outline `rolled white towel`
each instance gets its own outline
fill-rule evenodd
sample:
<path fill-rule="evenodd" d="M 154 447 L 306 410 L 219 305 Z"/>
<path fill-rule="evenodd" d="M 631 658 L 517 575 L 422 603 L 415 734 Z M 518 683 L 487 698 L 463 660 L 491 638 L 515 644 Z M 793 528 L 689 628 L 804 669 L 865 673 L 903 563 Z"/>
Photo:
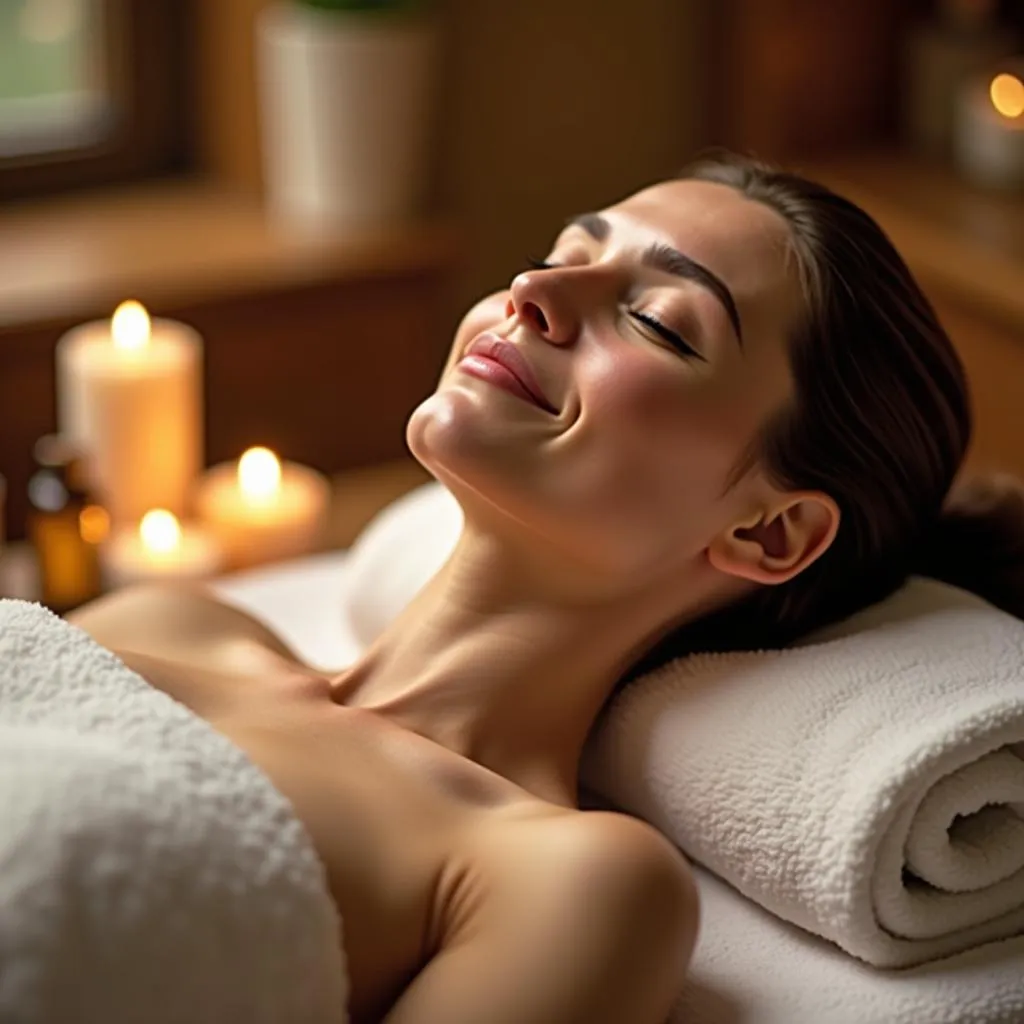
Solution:
<path fill-rule="evenodd" d="M 908 966 L 1024 931 L 1024 624 L 973 596 L 931 580 L 915 579 L 889 600 L 787 651 L 698 655 L 669 664 L 629 686 L 618 696 L 590 738 L 582 769 L 583 781 L 622 808 L 651 821 L 693 857 L 759 904 L 877 966 Z"/>
<path fill-rule="evenodd" d="M 267 1024 L 342 1024 L 346 1019 L 347 983 L 338 917 L 312 844 L 288 802 L 242 751 L 181 705 L 155 689 L 85 634 L 36 604 L 0 600 L 0 1020 L 26 1024 L 211 1024 L 227 1021 Z"/>

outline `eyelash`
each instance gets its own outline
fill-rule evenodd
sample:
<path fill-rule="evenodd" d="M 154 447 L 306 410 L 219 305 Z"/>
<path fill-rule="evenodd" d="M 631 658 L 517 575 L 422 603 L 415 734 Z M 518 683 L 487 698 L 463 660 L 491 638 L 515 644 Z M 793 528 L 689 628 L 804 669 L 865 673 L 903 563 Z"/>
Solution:
<path fill-rule="evenodd" d="M 663 340 L 669 344 L 681 355 L 688 358 L 697 358 L 704 361 L 704 357 L 691 346 L 677 333 L 649 314 L 630 309 L 626 311 L 631 318 L 652 330 Z M 532 257 L 527 257 L 526 261 L 531 269 L 540 270 L 556 269 L 560 265 Z"/>

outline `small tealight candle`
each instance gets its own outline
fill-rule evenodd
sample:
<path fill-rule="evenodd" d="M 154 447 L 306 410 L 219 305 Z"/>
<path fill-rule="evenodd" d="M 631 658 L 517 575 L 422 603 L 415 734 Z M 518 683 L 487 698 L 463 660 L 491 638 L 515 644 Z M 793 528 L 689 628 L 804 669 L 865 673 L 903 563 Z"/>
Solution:
<path fill-rule="evenodd" d="M 957 164 L 966 178 L 981 186 L 1002 189 L 1024 189 L 1024 82 L 1022 76 L 1007 71 L 967 83 L 960 95 L 956 115 L 954 147 Z"/>
<path fill-rule="evenodd" d="M 213 537 L 194 524 L 182 524 L 169 510 L 155 509 L 147 512 L 135 528 L 116 531 L 102 551 L 101 558 L 106 584 L 111 589 L 141 582 L 203 579 L 218 573 L 223 561 L 220 546 Z"/>
<path fill-rule="evenodd" d="M 240 568 L 298 556 L 315 549 L 325 525 L 330 496 L 329 483 L 323 475 L 308 467 L 292 462 L 283 463 L 267 448 L 257 447 L 247 450 L 237 463 L 223 463 L 208 470 L 200 481 L 196 502 L 198 516 L 223 545 L 227 568 Z"/>

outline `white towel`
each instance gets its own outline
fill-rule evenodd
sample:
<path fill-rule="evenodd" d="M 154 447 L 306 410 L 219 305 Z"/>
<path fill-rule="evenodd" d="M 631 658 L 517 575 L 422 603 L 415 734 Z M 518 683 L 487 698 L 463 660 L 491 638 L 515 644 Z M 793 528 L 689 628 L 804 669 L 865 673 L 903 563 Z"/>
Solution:
<path fill-rule="evenodd" d="M 20 1024 L 210 1024 L 233 1021 L 259 1024 L 339 1024 L 346 1020 L 347 982 L 337 915 L 312 844 L 289 804 L 241 751 L 182 706 L 152 687 L 89 637 L 36 604 L 0 600 L 0 1020 Z"/>
<path fill-rule="evenodd" d="M 695 870 L 701 901 L 701 928 L 684 989 L 670 1017 L 670 1024 L 1024 1024 L 1024 937 L 995 942 L 936 961 L 902 969 L 880 969 L 853 958 L 833 944 L 785 922 L 744 897 L 698 865 Z"/>
<path fill-rule="evenodd" d="M 1024 624 L 975 597 L 933 581 L 915 579 L 891 599 L 830 631 L 848 634 L 781 652 L 700 655 L 670 664 L 626 688 L 592 734 L 581 769 L 584 782 L 623 809 L 651 821 L 689 854 L 757 903 L 877 966 L 913 965 L 1024 931 Z"/>

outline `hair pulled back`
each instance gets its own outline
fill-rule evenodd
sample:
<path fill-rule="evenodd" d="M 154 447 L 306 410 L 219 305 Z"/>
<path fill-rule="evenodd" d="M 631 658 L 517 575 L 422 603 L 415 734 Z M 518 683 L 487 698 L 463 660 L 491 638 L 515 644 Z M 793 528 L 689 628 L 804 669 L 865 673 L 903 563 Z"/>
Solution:
<path fill-rule="evenodd" d="M 629 675 L 692 651 L 773 648 L 885 598 L 913 574 L 924 574 L 968 589 L 1024 619 L 1024 489 L 1010 478 L 978 479 L 954 484 L 971 436 L 972 418 L 965 371 L 933 308 L 885 233 L 865 211 L 822 185 L 745 158 L 730 155 L 701 160 L 686 170 L 681 177 L 724 184 L 779 213 L 790 228 L 790 255 L 795 261 L 805 297 L 805 313 L 789 342 L 795 398 L 765 425 L 734 469 L 732 482 L 759 463 L 779 488 L 822 490 L 836 501 L 842 517 L 834 542 L 820 558 L 786 583 L 760 587 L 749 597 L 666 636 Z"/>

